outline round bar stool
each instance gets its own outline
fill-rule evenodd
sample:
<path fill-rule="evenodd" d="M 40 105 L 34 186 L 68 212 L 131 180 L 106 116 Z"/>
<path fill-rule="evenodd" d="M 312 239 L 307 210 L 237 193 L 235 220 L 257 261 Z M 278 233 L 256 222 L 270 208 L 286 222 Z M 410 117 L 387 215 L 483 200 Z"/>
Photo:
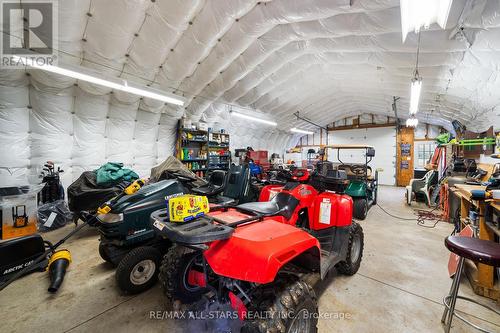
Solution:
<path fill-rule="evenodd" d="M 454 277 L 449 293 L 443 300 L 445 307 L 441 322 L 445 324 L 444 332 L 449 333 L 453 317 L 455 316 L 467 324 L 483 332 L 489 333 L 490 331 L 476 325 L 455 312 L 456 299 L 460 299 L 477 304 L 500 315 L 500 311 L 486 305 L 480 303 L 470 298 L 458 296 L 460 281 L 464 268 L 464 260 L 467 259 L 487 265 L 498 267 L 500 266 L 500 244 L 492 241 L 483 240 L 476 238 L 453 236 L 445 238 L 445 246 L 452 252 L 456 254 L 460 257 L 457 270 Z"/>

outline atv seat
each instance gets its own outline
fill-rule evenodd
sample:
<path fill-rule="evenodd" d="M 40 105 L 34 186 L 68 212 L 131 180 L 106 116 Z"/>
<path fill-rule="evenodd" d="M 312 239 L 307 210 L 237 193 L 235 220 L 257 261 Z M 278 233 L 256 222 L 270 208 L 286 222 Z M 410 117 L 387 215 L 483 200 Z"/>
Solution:
<path fill-rule="evenodd" d="M 279 192 L 271 201 L 263 202 L 252 202 L 243 204 L 236 206 L 237 210 L 258 215 L 266 216 L 270 216 L 279 215 L 283 216 L 287 219 L 290 219 L 299 203 L 299 200 L 294 197 L 288 193 L 284 192 Z"/>
<path fill-rule="evenodd" d="M 195 194 L 203 195 L 208 197 L 216 195 L 224 191 L 227 183 L 227 173 L 222 170 L 215 170 L 211 172 L 208 180 L 208 184 L 198 187 L 192 188 L 192 192 L 197 193 Z"/>
<path fill-rule="evenodd" d="M 327 169 L 322 171 L 323 173 L 316 172 L 312 175 L 310 183 L 314 188 L 321 192 L 327 191 L 333 191 L 337 193 L 344 193 L 350 182 L 347 178 L 346 172 L 343 170 L 337 170 Z"/>

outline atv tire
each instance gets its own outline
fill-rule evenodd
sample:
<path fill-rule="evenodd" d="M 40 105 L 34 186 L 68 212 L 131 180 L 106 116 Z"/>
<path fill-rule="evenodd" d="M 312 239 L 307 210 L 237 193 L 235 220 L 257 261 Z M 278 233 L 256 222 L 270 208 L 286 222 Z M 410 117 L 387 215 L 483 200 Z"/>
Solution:
<path fill-rule="evenodd" d="M 353 217 L 359 220 L 363 220 L 366 218 L 368 211 L 368 203 L 366 198 L 355 198 L 357 199 L 354 199 L 353 212 Z"/>
<path fill-rule="evenodd" d="M 318 305 L 315 293 L 311 286 L 305 282 L 299 280 L 287 285 L 284 289 L 276 293 L 275 299 L 266 302 L 267 306 L 261 310 L 265 311 L 261 318 L 244 321 L 241 331 L 243 333 L 256 333 L 279 332 L 296 332 L 307 331 L 313 333 L 317 333 L 318 313 Z"/>
<path fill-rule="evenodd" d="M 359 269 L 363 254 L 364 242 L 364 236 L 362 228 L 357 222 L 352 222 L 350 229 L 349 236 L 348 247 L 346 260 L 341 262 L 337 265 L 337 269 L 339 273 L 346 275 L 354 275 Z"/>
<path fill-rule="evenodd" d="M 115 277 L 119 288 L 124 291 L 131 294 L 136 294 L 144 291 L 152 287 L 156 282 L 158 275 L 161 258 L 161 254 L 159 250 L 150 246 L 142 246 L 133 249 L 120 261 L 116 270 Z"/>
<path fill-rule="evenodd" d="M 199 300 L 208 290 L 202 287 L 190 285 L 187 281 L 187 273 L 201 253 L 179 245 L 174 245 L 164 256 L 160 268 L 159 279 L 161 287 L 166 297 L 172 301 L 179 300 L 185 304 L 189 304 Z"/>

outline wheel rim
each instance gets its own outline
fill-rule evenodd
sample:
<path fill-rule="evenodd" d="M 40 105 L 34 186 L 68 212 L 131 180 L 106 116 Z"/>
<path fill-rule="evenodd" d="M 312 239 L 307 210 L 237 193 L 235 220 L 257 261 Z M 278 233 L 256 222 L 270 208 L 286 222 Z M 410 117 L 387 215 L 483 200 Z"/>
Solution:
<path fill-rule="evenodd" d="M 202 288 L 198 286 L 194 286 L 188 283 L 188 275 L 190 270 L 194 268 L 197 264 L 196 261 L 199 257 L 200 256 L 194 256 L 194 257 L 190 259 L 190 260 L 186 266 L 183 273 L 182 283 L 184 288 L 188 291 L 192 292 L 196 292 L 202 289 Z"/>
<path fill-rule="evenodd" d="M 357 261 L 359 258 L 361 251 L 361 239 L 359 234 L 355 234 L 352 241 L 350 254 L 351 262 L 357 262 Z"/>
<path fill-rule="evenodd" d="M 308 333 L 311 331 L 310 328 L 310 317 L 311 317 L 308 312 L 307 309 L 301 309 L 293 318 L 287 333 Z"/>
<path fill-rule="evenodd" d="M 147 283 L 153 276 L 156 270 L 156 264 L 153 260 L 147 259 L 141 261 L 135 265 L 130 274 L 130 280 L 132 284 L 137 285 L 141 285 Z"/>

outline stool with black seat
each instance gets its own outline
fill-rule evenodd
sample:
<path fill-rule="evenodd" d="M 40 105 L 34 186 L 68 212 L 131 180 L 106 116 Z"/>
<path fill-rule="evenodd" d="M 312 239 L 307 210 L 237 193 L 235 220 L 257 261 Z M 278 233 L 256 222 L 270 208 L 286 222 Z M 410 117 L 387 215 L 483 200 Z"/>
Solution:
<path fill-rule="evenodd" d="M 223 192 L 226 187 L 227 183 L 227 172 L 222 170 L 214 170 L 209 174 L 208 184 L 198 187 L 192 188 L 192 192 L 201 195 L 208 196 L 206 197 L 214 196 Z"/>
<path fill-rule="evenodd" d="M 441 321 L 445 324 L 445 332 L 448 333 L 450 330 L 453 317 L 455 316 L 467 324 L 483 332 L 491 332 L 481 327 L 480 327 L 459 315 L 455 311 L 456 300 L 459 299 L 475 303 L 500 315 L 500 311 L 469 298 L 462 296 L 458 296 L 458 292 L 460 283 L 460 279 L 464 270 L 464 260 L 467 259 L 487 265 L 498 267 L 500 266 L 500 244 L 495 242 L 476 238 L 455 236 L 450 236 L 445 239 L 445 246 L 452 252 L 460 257 L 457 270 L 454 277 L 449 293 L 443 300 L 445 308 Z"/>

